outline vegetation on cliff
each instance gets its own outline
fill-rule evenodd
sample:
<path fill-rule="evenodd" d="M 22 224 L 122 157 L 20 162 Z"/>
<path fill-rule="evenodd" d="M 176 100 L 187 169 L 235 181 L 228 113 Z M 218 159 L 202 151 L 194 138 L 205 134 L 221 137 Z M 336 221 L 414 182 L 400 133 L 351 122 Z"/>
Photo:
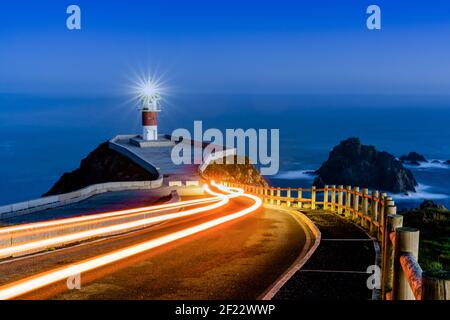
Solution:
<path fill-rule="evenodd" d="M 42 196 L 47 196 L 70 192 L 95 184 L 108 182 L 131 181 L 139 181 L 154 180 L 158 178 L 116 151 L 110 149 L 107 142 L 101 144 L 85 158 L 81 162 L 79 168 L 71 172 L 64 173 L 51 189 Z"/>
<path fill-rule="evenodd" d="M 313 184 L 317 186 L 322 186 L 325 184 L 348 185 L 364 187 L 382 190 L 396 193 L 410 191 L 415 191 L 415 187 L 417 183 L 411 171 L 405 168 L 400 161 L 390 154 L 386 152 L 378 151 L 373 146 L 363 145 L 358 138 L 349 138 L 333 148 L 329 155 L 329 157 L 315 173 L 318 175 Z"/>
<path fill-rule="evenodd" d="M 404 218 L 403 226 L 412 227 L 420 229 L 419 263 L 424 270 L 433 269 L 441 269 L 450 270 L 450 211 L 444 207 L 435 204 L 431 201 L 424 201 L 420 207 L 412 210 L 404 210 L 400 212 Z"/>
<path fill-rule="evenodd" d="M 268 186 L 268 184 L 264 178 L 260 174 L 258 170 L 254 165 L 249 163 L 248 157 L 241 157 L 243 164 L 238 164 L 237 157 L 238 156 L 234 156 L 234 159 L 229 159 L 232 164 L 226 164 L 226 158 L 222 159 L 222 164 L 216 163 L 212 163 L 208 165 L 203 174 L 208 178 L 218 181 L 223 181 L 232 182 L 257 186 Z"/>

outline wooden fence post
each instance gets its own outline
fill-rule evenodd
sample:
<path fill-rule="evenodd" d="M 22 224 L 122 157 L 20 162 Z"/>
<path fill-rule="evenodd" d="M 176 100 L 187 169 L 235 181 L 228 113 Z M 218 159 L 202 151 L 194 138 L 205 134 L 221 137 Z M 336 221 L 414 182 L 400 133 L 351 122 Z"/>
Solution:
<path fill-rule="evenodd" d="M 302 208 L 302 189 L 300 188 L 298 188 L 297 193 L 298 208 Z"/>
<path fill-rule="evenodd" d="M 376 199 L 377 200 L 379 196 L 379 195 L 378 191 L 372 191 L 371 200 L 371 217 L 370 230 L 370 234 L 372 234 L 374 230 L 375 225 L 374 224 L 375 221 L 378 221 L 378 208 Z"/>
<path fill-rule="evenodd" d="M 288 197 L 287 202 L 287 207 L 290 207 L 291 205 L 291 199 L 290 201 L 291 195 L 291 188 L 288 188 L 287 193 L 287 199 Z"/>
<path fill-rule="evenodd" d="M 368 194 L 368 190 L 367 188 L 363 188 L 362 192 L 363 196 L 362 203 L 362 215 L 360 225 L 364 228 L 366 228 L 367 227 L 366 218 L 368 214 L 368 197 L 367 199 Z"/>
<path fill-rule="evenodd" d="M 383 236 L 381 244 L 382 248 L 381 250 L 384 250 L 381 252 L 384 252 L 385 241 L 383 240 L 385 239 L 384 230 L 386 229 L 387 225 L 387 215 L 391 213 L 388 212 L 392 212 L 392 208 L 390 209 L 387 208 L 391 207 L 395 207 L 395 204 L 391 197 L 387 196 L 385 196 L 385 201 L 384 199 L 385 204 L 383 210 L 384 208 L 384 217 L 383 232 Z"/>
<path fill-rule="evenodd" d="M 388 292 L 392 291 L 393 276 L 394 260 L 394 245 L 390 239 L 390 233 L 395 231 L 397 227 L 402 227 L 403 223 L 403 216 L 396 214 L 396 207 L 388 207 L 387 210 L 388 215 L 387 216 L 386 227 L 385 229 L 383 243 L 384 241 L 384 248 L 382 262 L 382 296 L 385 300 Z"/>
<path fill-rule="evenodd" d="M 324 188 L 323 205 L 323 209 L 326 210 L 328 209 L 328 192 L 329 186 L 327 185 L 326 184 Z"/>
<path fill-rule="evenodd" d="M 387 195 L 387 193 L 384 193 L 384 192 L 380 194 L 380 203 L 379 208 L 380 206 L 379 213 L 379 226 L 380 224 L 379 231 L 379 235 L 378 239 L 380 240 L 381 244 L 382 247 L 383 245 L 382 241 L 383 237 L 383 232 L 385 228 L 385 222 L 386 218 L 385 209 L 385 203 L 384 205 Z"/>
<path fill-rule="evenodd" d="M 360 191 L 359 187 L 354 187 L 353 208 L 353 216 L 352 220 L 355 221 L 356 221 L 358 217 L 359 205 L 359 191 Z"/>
<path fill-rule="evenodd" d="M 395 247 L 393 281 L 392 300 L 416 300 L 408 281 L 407 276 L 404 272 L 400 262 L 400 257 L 402 254 L 409 253 L 413 256 L 417 263 L 418 260 L 419 242 L 419 230 L 414 228 L 402 227 L 396 229 L 395 234 Z"/>
<path fill-rule="evenodd" d="M 422 272 L 422 300 L 450 300 L 450 271 L 446 270 L 430 270 Z"/>
<path fill-rule="evenodd" d="M 272 188 L 270 188 L 270 195 L 271 193 L 270 204 L 273 205 L 274 203 L 274 195 L 275 197 L 274 189 Z"/>
<path fill-rule="evenodd" d="M 312 210 L 316 209 L 316 187 L 314 186 L 312 186 L 311 191 L 311 208 Z"/>
<path fill-rule="evenodd" d="M 344 212 L 347 217 L 350 213 L 351 215 L 351 193 L 352 187 L 350 186 L 346 186 L 345 206 L 345 210 Z"/>
<path fill-rule="evenodd" d="M 342 214 L 343 210 L 343 187 L 344 186 L 340 185 L 338 187 L 338 213 L 341 214 Z"/>
<path fill-rule="evenodd" d="M 332 188 L 331 197 L 331 209 L 332 211 L 336 211 L 336 185 L 332 185 L 331 188 Z"/>
<path fill-rule="evenodd" d="M 278 186 L 277 190 L 277 194 L 276 192 L 277 198 L 278 198 L 276 204 L 277 202 L 277 206 L 280 206 L 281 204 L 281 200 L 279 199 L 281 196 L 281 190 Z"/>

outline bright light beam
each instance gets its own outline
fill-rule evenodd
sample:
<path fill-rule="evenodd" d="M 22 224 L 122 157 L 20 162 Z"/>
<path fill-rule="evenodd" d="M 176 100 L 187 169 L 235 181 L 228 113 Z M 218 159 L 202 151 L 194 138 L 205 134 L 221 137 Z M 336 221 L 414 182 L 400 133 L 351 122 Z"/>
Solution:
<path fill-rule="evenodd" d="M 0 299 L 4 300 L 13 298 L 43 287 L 55 282 L 63 280 L 71 276 L 78 275 L 82 273 L 120 260 L 149 250 L 208 229 L 249 214 L 257 210 L 262 204 L 262 200 L 253 195 L 243 193 L 236 196 L 248 197 L 256 202 L 252 205 L 244 209 L 220 218 L 216 219 L 152 240 L 91 259 L 70 265 L 34 276 L 0 287 Z M 213 192 L 206 187 L 206 191 L 211 194 L 221 196 L 224 201 L 229 197 Z"/>

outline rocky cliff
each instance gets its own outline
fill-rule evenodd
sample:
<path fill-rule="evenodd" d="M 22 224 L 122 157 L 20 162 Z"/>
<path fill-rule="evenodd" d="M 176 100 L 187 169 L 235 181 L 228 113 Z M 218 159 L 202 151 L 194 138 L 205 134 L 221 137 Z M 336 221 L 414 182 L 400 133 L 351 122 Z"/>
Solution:
<path fill-rule="evenodd" d="M 329 155 L 329 157 L 316 172 L 317 176 L 313 185 L 321 186 L 325 184 L 346 185 L 358 186 L 387 191 L 395 193 L 410 191 L 415 191 L 415 187 L 417 183 L 411 171 L 403 167 L 402 163 L 389 153 L 377 151 L 374 146 L 362 145 L 358 138 L 349 138 L 333 148 Z"/>
<path fill-rule="evenodd" d="M 92 184 L 122 181 L 137 181 L 154 180 L 158 177 L 148 172 L 124 156 L 108 147 L 108 143 L 106 142 L 101 144 L 85 158 L 81 162 L 79 168 L 71 172 L 64 173 L 51 189 L 42 196 L 46 196 L 64 193 L 74 191 L 88 186 Z"/>
<path fill-rule="evenodd" d="M 245 164 L 237 164 L 237 157 L 235 156 L 233 160 L 233 164 L 226 164 L 226 159 L 224 158 L 222 164 L 214 163 L 208 165 L 203 174 L 208 178 L 218 181 L 225 181 L 246 184 L 257 186 L 268 186 L 268 184 L 264 178 L 260 174 L 256 167 L 252 164 L 249 163 L 249 159 L 246 157 L 244 158 Z"/>

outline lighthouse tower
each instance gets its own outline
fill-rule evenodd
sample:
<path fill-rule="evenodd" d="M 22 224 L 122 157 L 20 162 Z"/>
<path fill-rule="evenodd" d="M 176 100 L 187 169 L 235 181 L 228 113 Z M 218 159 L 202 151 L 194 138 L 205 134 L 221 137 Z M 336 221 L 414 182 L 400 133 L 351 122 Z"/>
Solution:
<path fill-rule="evenodd" d="M 150 89 L 143 93 L 141 97 L 141 102 L 142 122 L 143 130 L 142 139 L 145 141 L 153 141 L 158 139 L 157 114 L 157 113 L 161 111 L 159 107 L 160 96 L 154 89 Z"/>

